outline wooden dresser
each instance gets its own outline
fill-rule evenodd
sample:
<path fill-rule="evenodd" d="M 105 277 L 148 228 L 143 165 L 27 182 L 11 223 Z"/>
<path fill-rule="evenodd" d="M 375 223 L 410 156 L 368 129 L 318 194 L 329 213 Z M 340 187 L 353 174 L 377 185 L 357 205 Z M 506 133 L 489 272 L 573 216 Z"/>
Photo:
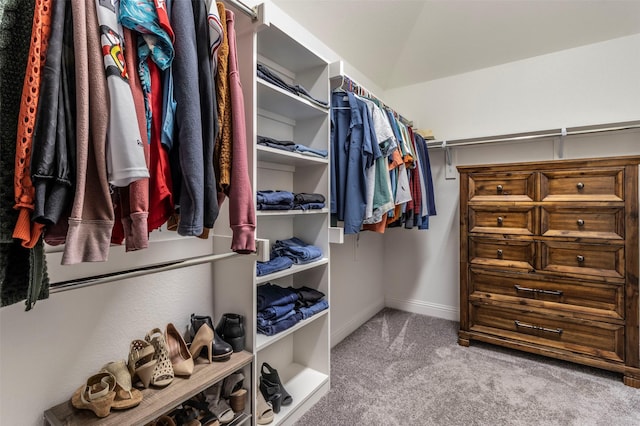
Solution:
<path fill-rule="evenodd" d="M 460 173 L 460 319 L 459 344 L 468 347 L 472 339 L 623 373 L 625 385 L 640 387 L 639 297 L 638 174 L 640 156 L 612 158 L 569 160 L 457 167 Z"/>

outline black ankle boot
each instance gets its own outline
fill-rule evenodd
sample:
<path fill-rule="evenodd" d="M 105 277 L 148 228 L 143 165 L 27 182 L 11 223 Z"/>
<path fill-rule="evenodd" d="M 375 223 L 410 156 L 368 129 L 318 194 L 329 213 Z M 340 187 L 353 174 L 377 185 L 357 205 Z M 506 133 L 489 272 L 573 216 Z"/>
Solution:
<path fill-rule="evenodd" d="M 222 317 L 216 329 L 217 333 L 228 343 L 232 346 L 234 352 L 239 352 L 245 349 L 245 333 L 243 321 L 244 320 L 242 315 L 233 313 L 225 313 Z"/>
<path fill-rule="evenodd" d="M 213 361 L 225 361 L 229 359 L 233 351 L 232 346 L 220 337 L 213 326 L 212 320 L 210 316 L 200 316 L 193 314 L 191 316 L 191 327 L 189 328 L 190 340 L 192 340 L 198 330 L 203 324 L 207 324 L 214 332 L 214 338 L 212 346 L 213 351 L 212 358 Z M 202 356 L 207 357 L 208 350 L 206 346 L 200 354 Z"/>

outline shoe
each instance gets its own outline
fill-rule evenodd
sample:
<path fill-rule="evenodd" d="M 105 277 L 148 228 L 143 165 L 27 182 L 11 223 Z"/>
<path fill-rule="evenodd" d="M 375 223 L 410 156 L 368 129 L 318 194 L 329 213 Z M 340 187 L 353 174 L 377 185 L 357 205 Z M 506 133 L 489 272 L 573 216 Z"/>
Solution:
<path fill-rule="evenodd" d="M 136 383 L 136 378 L 141 382 L 144 388 L 148 388 L 152 379 L 157 362 L 154 358 L 155 351 L 153 345 L 145 340 L 138 339 L 131 342 L 128 360 L 128 369 L 133 383 Z"/>
<path fill-rule="evenodd" d="M 292 402 L 292 397 L 285 389 L 278 374 L 277 370 L 273 369 L 267 362 L 263 362 L 261 368 L 261 376 L 269 382 L 272 383 L 278 384 L 280 388 L 280 392 L 282 395 L 282 406 L 289 406 Z"/>
<path fill-rule="evenodd" d="M 203 394 L 210 409 L 216 416 L 219 420 L 220 424 L 226 424 L 234 420 L 235 414 L 227 402 L 222 396 L 222 386 L 221 382 L 218 382 L 204 391 Z"/>
<path fill-rule="evenodd" d="M 223 380 L 222 389 L 222 394 L 223 398 L 227 398 L 232 409 L 236 413 L 243 412 L 245 408 L 247 390 L 243 388 L 243 384 L 244 376 L 242 372 L 237 372 L 228 376 Z"/>
<path fill-rule="evenodd" d="M 183 376 L 189 376 L 193 373 L 194 367 L 193 359 L 184 339 L 173 324 L 169 323 L 166 327 L 165 332 L 165 340 L 167 345 L 169 357 L 174 371 L 174 375 Z"/>
<path fill-rule="evenodd" d="M 93 411 L 96 416 L 102 418 L 109 415 L 116 394 L 114 390 L 116 385 L 116 379 L 110 372 L 100 372 L 88 378 L 86 384 L 77 389 L 72 396 L 71 401 L 72 405 L 78 409 L 87 409 Z"/>
<path fill-rule="evenodd" d="M 261 376 L 259 386 L 260 392 L 266 401 L 270 403 L 272 406 L 274 413 L 279 413 L 280 411 L 282 400 L 282 396 L 279 384 L 270 382 Z"/>
<path fill-rule="evenodd" d="M 116 383 L 115 390 L 115 397 L 111 408 L 117 410 L 122 410 L 132 408 L 140 404 L 143 398 L 142 392 L 137 389 L 132 388 L 132 378 L 130 373 L 124 360 L 118 360 L 120 361 L 111 362 L 102 367 L 101 372 L 103 371 L 111 373 L 115 377 Z"/>
<path fill-rule="evenodd" d="M 203 391 L 182 404 L 184 410 L 191 410 L 195 415 L 198 425 L 207 426 L 220 426 L 220 421 L 215 413 L 211 411 L 209 404 Z"/>
<path fill-rule="evenodd" d="M 233 348 L 233 352 L 239 352 L 245 349 L 245 332 L 243 323 L 244 319 L 242 315 L 233 313 L 225 313 L 222 317 L 216 329 L 217 333 L 221 336 L 223 340 L 230 344 Z"/>
<path fill-rule="evenodd" d="M 145 340 L 153 345 L 154 351 L 154 358 L 157 362 L 154 369 L 151 381 L 151 384 L 158 387 L 163 387 L 168 385 L 174 380 L 174 373 L 172 364 L 170 360 L 166 343 L 164 336 L 161 330 L 156 327 L 145 335 Z"/>
<path fill-rule="evenodd" d="M 257 424 L 262 425 L 270 424 L 274 418 L 274 413 L 273 408 L 271 403 L 266 401 L 264 397 L 261 392 L 258 392 L 256 406 L 256 420 Z"/>
<path fill-rule="evenodd" d="M 177 426 L 175 421 L 174 420 L 174 419 L 167 415 L 163 415 L 148 425 L 149 426 Z"/>
<path fill-rule="evenodd" d="M 213 339 L 211 345 L 203 347 L 207 350 L 199 353 L 209 358 L 209 361 L 225 361 L 229 360 L 233 350 L 232 346 L 225 341 L 223 339 L 214 329 L 211 317 L 207 316 L 198 316 L 192 313 L 191 318 L 191 326 L 189 330 L 191 336 L 192 354 L 194 359 L 198 357 L 193 355 L 197 349 L 193 347 L 197 335 L 203 325 L 205 325 L 211 329 L 213 333 Z M 208 331 L 202 331 L 204 338 L 208 338 Z M 213 354 L 211 355 L 211 347 L 213 350 Z"/>

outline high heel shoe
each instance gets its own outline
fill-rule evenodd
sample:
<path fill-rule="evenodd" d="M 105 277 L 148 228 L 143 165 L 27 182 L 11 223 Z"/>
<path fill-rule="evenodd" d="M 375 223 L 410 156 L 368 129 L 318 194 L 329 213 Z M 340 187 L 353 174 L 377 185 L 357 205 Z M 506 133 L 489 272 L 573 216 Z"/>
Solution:
<path fill-rule="evenodd" d="M 289 406 L 292 402 L 292 397 L 285 389 L 278 374 L 278 372 L 267 363 L 263 361 L 261 368 L 261 376 L 269 382 L 272 383 L 278 384 L 280 388 L 280 392 L 282 395 L 282 406 Z"/>
<path fill-rule="evenodd" d="M 273 383 L 261 376 L 260 378 L 259 389 L 262 395 L 266 401 L 271 403 L 274 413 L 279 413 L 280 411 L 282 400 L 282 395 L 280 392 L 280 387 L 277 383 Z"/>
<path fill-rule="evenodd" d="M 109 415 L 116 394 L 114 390 L 116 385 L 116 379 L 110 372 L 100 372 L 88 378 L 85 385 L 77 389 L 72 396 L 71 401 L 72 405 L 78 409 L 87 409 L 93 411 L 96 416 L 102 418 Z"/>
<path fill-rule="evenodd" d="M 214 331 L 207 324 L 203 324 L 198 330 L 195 335 L 189 347 L 189 351 L 195 363 L 195 361 L 204 349 L 204 354 L 207 358 L 210 364 L 212 361 L 213 349 L 212 349 L 214 337 Z"/>
<path fill-rule="evenodd" d="M 239 352 L 245 349 L 245 340 L 244 319 L 242 315 L 233 313 L 224 313 L 215 331 L 221 336 L 223 340 L 230 344 L 233 348 L 233 352 Z"/>
<path fill-rule="evenodd" d="M 165 334 L 165 342 L 166 340 L 169 356 L 173 369 L 175 375 L 182 376 L 189 376 L 193 373 L 194 365 L 193 359 L 184 339 L 173 324 L 169 323 L 166 327 Z"/>
<path fill-rule="evenodd" d="M 174 373 L 172 364 L 170 360 L 166 343 L 164 336 L 161 330 L 157 328 L 156 327 L 145 335 L 145 340 L 153 345 L 154 351 L 154 358 L 157 362 L 153 372 L 151 382 L 154 386 L 163 387 L 168 385 L 174 380 Z"/>
<path fill-rule="evenodd" d="M 192 356 L 197 359 L 196 349 L 194 346 L 196 338 L 202 327 L 206 325 L 212 332 L 212 336 L 211 345 L 205 345 L 204 347 L 205 351 L 198 352 L 200 355 L 205 356 L 211 361 L 225 361 L 229 359 L 233 351 L 233 349 L 231 345 L 223 340 L 218 333 L 214 329 L 211 317 L 207 316 L 200 316 L 193 314 L 191 316 L 191 326 L 189 330 L 192 342 L 191 344 Z M 209 338 L 209 333 L 206 328 L 205 330 L 201 332 L 203 336 L 201 338 Z"/>
<path fill-rule="evenodd" d="M 144 340 L 137 339 L 131 342 L 128 360 L 128 370 L 132 378 L 133 383 L 135 383 L 137 378 L 142 384 L 144 388 L 149 388 L 157 362 L 154 358 L 155 351 L 152 344 Z"/>

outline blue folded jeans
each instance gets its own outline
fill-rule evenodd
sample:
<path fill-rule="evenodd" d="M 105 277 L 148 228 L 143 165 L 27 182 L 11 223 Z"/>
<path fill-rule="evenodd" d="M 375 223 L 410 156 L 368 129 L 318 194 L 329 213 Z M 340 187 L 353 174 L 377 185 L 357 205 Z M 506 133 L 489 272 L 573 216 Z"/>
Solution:
<path fill-rule="evenodd" d="M 308 307 L 302 307 L 298 309 L 302 315 L 304 320 L 328 308 L 328 300 L 323 299 L 318 302 Z"/>
<path fill-rule="evenodd" d="M 295 315 L 296 311 L 292 308 L 291 308 L 282 315 L 280 317 L 272 319 L 265 319 L 261 317 L 258 314 L 257 318 L 257 326 L 260 327 L 266 327 L 270 326 L 275 325 L 279 322 L 285 320 L 290 317 L 294 315 Z M 291 305 L 293 304 L 288 304 Z"/>
<path fill-rule="evenodd" d="M 328 150 L 317 149 L 311 148 L 304 145 L 299 144 L 295 144 L 294 147 L 294 152 L 300 153 L 303 154 L 311 155 L 323 158 L 327 158 L 328 154 Z"/>
<path fill-rule="evenodd" d="M 257 329 L 259 333 L 264 334 L 270 336 L 278 333 L 292 327 L 302 319 L 302 312 L 295 312 L 293 315 L 276 323 L 275 324 L 263 327 L 258 326 Z"/>
<path fill-rule="evenodd" d="M 284 240 L 277 240 L 272 249 L 271 256 L 287 256 L 291 258 L 294 263 L 299 264 L 309 263 L 322 257 L 322 250 L 318 247 L 308 244 L 296 237 Z"/>
<path fill-rule="evenodd" d="M 270 306 L 279 305 L 285 305 L 291 303 L 293 303 L 298 300 L 298 294 L 291 289 L 278 286 L 270 283 L 266 283 L 257 287 L 257 311 L 261 311 Z"/>
<path fill-rule="evenodd" d="M 256 275 L 261 276 L 276 272 L 290 268 L 294 262 L 291 259 L 285 256 L 281 256 L 279 257 L 275 257 L 266 262 L 256 261 Z"/>
<path fill-rule="evenodd" d="M 257 203 L 274 204 L 288 204 L 293 203 L 294 199 L 294 195 L 292 192 L 279 190 L 262 190 L 257 192 Z"/>
<path fill-rule="evenodd" d="M 295 303 L 290 303 L 283 305 L 275 305 L 269 306 L 263 310 L 257 311 L 257 317 L 264 320 L 277 320 L 282 318 L 291 311 L 295 309 Z"/>

